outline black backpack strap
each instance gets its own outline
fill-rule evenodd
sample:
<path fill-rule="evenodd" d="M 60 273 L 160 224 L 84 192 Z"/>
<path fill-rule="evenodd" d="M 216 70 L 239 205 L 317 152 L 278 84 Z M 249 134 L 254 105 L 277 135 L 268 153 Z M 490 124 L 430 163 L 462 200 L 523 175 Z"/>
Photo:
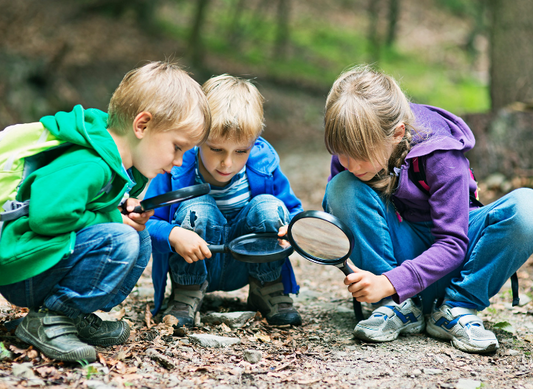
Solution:
<path fill-rule="evenodd" d="M 410 169 L 414 179 L 413 181 L 418 188 L 423 192 L 429 195 L 429 185 L 427 184 L 425 172 L 425 167 L 422 160 L 421 161 L 418 157 L 414 157 L 411 161 Z"/>
<path fill-rule="evenodd" d="M 514 306 L 519 305 L 520 299 L 519 294 L 519 290 L 518 277 L 516 271 L 511 277 L 511 283 L 512 295 L 513 299 L 512 302 L 512 306 Z"/>

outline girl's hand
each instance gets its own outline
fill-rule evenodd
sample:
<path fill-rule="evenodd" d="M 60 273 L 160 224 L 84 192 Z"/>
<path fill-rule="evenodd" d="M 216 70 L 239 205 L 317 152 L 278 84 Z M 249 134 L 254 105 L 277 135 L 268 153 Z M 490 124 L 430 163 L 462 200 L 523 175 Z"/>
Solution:
<path fill-rule="evenodd" d="M 208 248 L 207 242 L 201 238 L 198 234 L 193 231 L 178 227 L 174 227 L 169 236 L 170 244 L 179 255 L 184 258 L 187 263 L 192 263 L 207 258 L 211 258 L 212 254 Z"/>
<path fill-rule="evenodd" d="M 145 229 L 145 224 L 154 213 L 154 210 L 147 211 L 140 213 L 133 212 L 136 206 L 139 206 L 141 201 L 138 199 L 133 198 L 129 198 L 117 208 L 122 214 L 123 223 L 129 225 L 139 232 Z"/>
<path fill-rule="evenodd" d="M 395 289 L 386 276 L 382 275 L 377 276 L 370 272 L 359 269 L 353 266 L 348 265 L 355 272 L 345 277 L 344 283 L 348 285 L 348 290 L 357 301 L 362 302 L 374 303 L 382 300 L 383 298 L 388 297 L 396 293 Z"/>

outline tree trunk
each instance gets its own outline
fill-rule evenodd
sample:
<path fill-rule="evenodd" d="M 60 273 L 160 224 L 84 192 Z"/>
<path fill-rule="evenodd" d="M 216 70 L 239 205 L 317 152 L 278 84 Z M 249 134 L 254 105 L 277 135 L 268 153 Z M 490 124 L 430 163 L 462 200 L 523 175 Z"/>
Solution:
<path fill-rule="evenodd" d="M 399 17 L 400 9 L 400 0 L 389 0 L 388 26 L 386 44 L 389 48 L 391 46 L 395 43 L 397 32 L 397 22 Z"/>
<path fill-rule="evenodd" d="M 242 36 L 241 29 L 242 29 L 241 22 L 242 12 L 245 6 L 245 0 L 236 0 L 232 9 L 231 21 L 228 30 L 228 40 L 229 44 L 237 50 L 239 49 L 240 40 Z"/>
<path fill-rule="evenodd" d="M 490 0 L 490 9 L 492 16 L 491 43 L 491 64 L 490 75 L 491 79 L 490 92 L 492 104 L 492 110 L 496 111 L 505 106 L 516 101 L 525 102 L 533 100 L 533 46 L 531 42 L 533 35 L 533 0 L 514 0 L 510 1 L 498 0 Z"/>
<path fill-rule="evenodd" d="M 380 42 L 378 30 L 379 16 L 379 10 L 380 0 L 368 0 L 368 13 L 369 19 L 368 34 L 367 38 L 368 42 L 368 49 L 369 63 L 374 63 L 379 61 L 380 57 Z"/>
<path fill-rule="evenodd" d="M 201 38 L 201 34 L 209 1 L 211 0 L 197 0 L 197 6 L 195 16 L 191 30 L 189 41 L 189 50 L 188 50 L 192 65 L 199 68 L 202 68 L 203 62 L 203 58 L 204 50 Z"/>
<path fill-rule="evenodd" d="M 274 57 L 277 59 L 284 59 L 287 54 L 287 49 L 289 38 L 290 6 L 291 8 L 290 0 L 278 0 L 277 19 L 277 30 L 275 42 L 274 53 Z"/>

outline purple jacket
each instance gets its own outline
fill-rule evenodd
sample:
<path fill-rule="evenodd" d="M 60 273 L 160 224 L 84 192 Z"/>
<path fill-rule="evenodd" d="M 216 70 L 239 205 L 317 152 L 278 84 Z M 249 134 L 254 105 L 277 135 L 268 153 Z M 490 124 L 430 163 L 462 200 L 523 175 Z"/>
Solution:
<path fill-rule="evenodd" d="M 385 273 L 397 292 L 397 296 L 393 296 L 396 301 L 401 302 L 415 295 L 459 266 L 464 260 L 469 240 L 467 235 L 470 209 L 479 207 L 470 201 L 470 194 L 476 191 L 477 185 L 470 173 L 469 162 L 463 154 L 474 146 L 475 140 L 472 132 L 462 119 L 442 109 L 426 105 L 410 104 L 416 119 L 415 127 L 419 132 L 413 136 L 412 148 L 400 170 L 399 184 L 391 199 L 404 220 L 413 222 L 430 221 L 434 224 L 431 230 L 435 240 L 431 247 L 416 258 L 404 261 L 401 265 Z M 428 195 L 420 190 L 411 179 L 409 172 L 409 167 L 414 156 L 425 165 L 426 181 L 430 188 Z M 344 169 L 335 155 L 331 164 L 331 178 Z"/>

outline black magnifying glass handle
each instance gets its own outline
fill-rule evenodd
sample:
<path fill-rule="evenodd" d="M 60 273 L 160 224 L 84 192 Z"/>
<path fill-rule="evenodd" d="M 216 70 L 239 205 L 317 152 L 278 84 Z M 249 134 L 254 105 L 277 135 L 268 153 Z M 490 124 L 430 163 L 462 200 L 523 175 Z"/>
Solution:
<path fill-rule="evenodd" d="M 353 303 L 354 313 L 357 320 L 358 321 L 364 320 L 364 315 L 363 315 L 361 303 L 354 297 L 353 299 Z M 350 266 L 348 265 L 346 261 L 343 263 L 336 266 L 347 276 L 350 274 L 354 273 L 354 272 Z"/>
<path fill-rule="evenodd" d="M 225 245 L 208 245 L 208 249 L 212 252 L 211 253 L 217 254 L 215 253 L 224 253 L 228 252 L 228 247 Z"/>

